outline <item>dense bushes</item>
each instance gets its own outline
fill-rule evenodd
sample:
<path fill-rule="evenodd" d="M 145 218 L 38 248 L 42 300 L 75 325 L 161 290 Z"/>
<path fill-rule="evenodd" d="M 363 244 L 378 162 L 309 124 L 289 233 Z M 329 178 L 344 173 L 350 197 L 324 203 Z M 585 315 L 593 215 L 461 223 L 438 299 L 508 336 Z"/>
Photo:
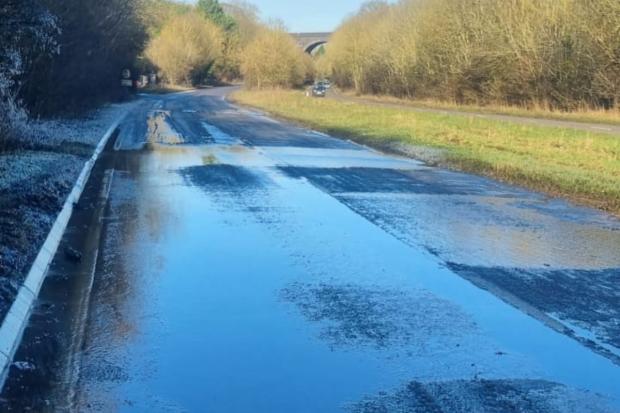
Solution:
<path fill-rule="evenodd" d="M 243 78 L 248 87 L 262 88 L 269 87 L 291 87 L 303 84 L 312 73 L 312 61 L 297 45 L 282 27 L 269 27 L 259 21 L 256 8 L 244 2 L 234 2 L 221 5 L 215 0 L 201 0 L 193 7 L 177 11 L 176 16 L 163 23 L 161 29 L 153 31 L 153 35 L 146 52 L 146 57 L 160 72 L 166 82 L 174 84 L 195 85 L 211 81 L 231 81 Z"/>
<path fill-rule="evenodd" d="M 102 101 L 121 96 L 123 91 L 119 83 L 121 70 L 132 66 L 143 49 L 147 34 L 140 14 L 145 3 L 153 0 L 3 0 L 0 4 L 0 150 L 5 149 L 7 137 L 18 139 L 29 132 L 27 126 L 27 113 L 36 116 L 80 111 L 93 106 Z"/>
<path fill-rule="evenodd" d="M 310 57 L 303 52 L 288 33 L 279 28 L 265 28 L 258 33 L 253 41 L 248 44 L 243 53 L 241 69 L 246 86 L 253 88 L 293 87 L 302 85 L 310 74 L 312 63 L 309 61 Z"/>
<path fill-rule="evenodd" d="M 96 104 L 99 100 L 114 98 L 122 92 L 119 80 L 121 71 L 125 68 L 131 68 L 138 54 L 142 51 L 146 37 L 145 29 L 139 16 L 142 0 L 39 0 L 42 4 L 56 20 L 60 31 L 56 38 L 58 45 L 57 53 L 53 55 L 39 53 L 33 57 L 31 67 L 21 79 L 20 96 L 30 111 L 39 114 L 44 114 L 81 109 L 87 104 Z"/>
<path fill-rule="evenodd" d="M 305 55 L 282 26 L 269 27 L 260 21 L 256 7 L 242 1 L 234 1 L 221 4 L 216 0 L 199 0 L 195 6 L 178 11 L 178 16 L 164 24 L 162 29 L 155 32 L 147 50 L 146 56 L 160 71 L 165 81 L 175 84 L 195 85 L 208 81 L 230 81 L 243 79 L 246 86 L 255 88 L 276 87 L 291 87 L 303 84 L 313 73 L 313 64 L 309 56 Z M 181 30 L 181 26 L 186 26 L 192 21 L 192 30 Z M 159 2 L 166 5 L 166 0 L 150 0 Z"/>
<path fill-rule="evenodd" d="M 146 55 L 154 65 L 160 69 L 168 81 L 174 84 L 198 84 L 206 80 L 215 61 L 220 58 L 222 54 L 223 34 L 221 29 L 210 21 L 194 13 L 188 13 L 173 18 L 164 26 L 160 34 L 153 39 L 146 51 Z"/>
<path fill-rule="evenodd" d="M 22 127 L 26 119 L 26 112 L 18 102 L 19 79 L 27 73 L 37 55 L 56 52 L 56 46 L 55 35 L 59 33 L 56 20 L 43 6 L 33 0 L 10 1 L 6 0 L 0 6 L 0 150 L 2 150 L 6 140 L 9 137 Z"/>
<path fill-rule="evenodd" d="M 346 21 L 334 35 L 327 50 L 326 61 L 336 82 L 341 86 L 354 88 L 358 93 L 383 93 L 404 97 L 435 98 L 474 103 L 542 104 L 564 109 L 572 109 L 585 105 L 594 106 L 619 104 L 620 96 L 620 2 L 616 0 L 402 0 L 392 5 L 382 2 L 367 3 L 357 14 Z"/>
<path fill-rule="evenodd" d="M 175 84 L 194 85 L 207 82 L 231 81 L 241 79 L 241 60 L 247 46 L 264 27 L 257 17 L 258 13 L 255 7 L 240 1 L 222 4 L 215 0 L 200 0 L 194 7 L 167 0 L 148 0 L 154 3 L 156 9 L 167 12 L 168 19 L 164 18 L 165 14 L 159 12 L 151 13 L 150 24 L 156 26 L 150 30 L 151 38 L 146 55 L 150 61 L 160 72 L 166 82 Z M 193 35 L 186 30 L 184 35 L 180 36 L 176 33 L 182 25 L 186 26 L 191 22 Z M 183 62 L 184 68 L 173 67 L 176 61 Z M 190 75 L 178 76 L 179 71 Z M 203 35 L 197 36 L 199 30 Z M 204 52 L 196 54 L 199 49 Z M 198 57 L 204 55 L 204 60 Z"/>
<path fill-rule="evenodd" d="M 199 84 L 211 81 L 227 81 L 240 79 L 242 62 L 252 85 L 293 86 L 303 81 L 308 71 L 309 63 L 284 31 L 267 29 L 259 20 L 256 8 L 242 1 L 235 0 L 224 5 L 215 0 L 200 0 L 194 5 L 173 0 L 3 0 L 0 4 L 0 151 L 5 145 L 6 137 L 12 134 L 17 136 L 24 132 L 28 113 L 37 116 L 77 112 L 105 101 L 123 96 L 127 91 L 119 85 L 122 69 L 129 68 L 135 74 L 158 70 L 170 84 Z"/>

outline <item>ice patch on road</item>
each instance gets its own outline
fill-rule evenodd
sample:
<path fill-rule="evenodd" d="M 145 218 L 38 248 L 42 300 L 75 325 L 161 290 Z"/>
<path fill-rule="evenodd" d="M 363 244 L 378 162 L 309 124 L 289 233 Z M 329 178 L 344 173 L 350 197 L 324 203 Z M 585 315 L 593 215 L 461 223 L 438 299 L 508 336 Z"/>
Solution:
<path fill-rule="evenodd" d="M 231 145 L 238 145 L 243 144 L 242 140 L 236 137 L 234 137 L 224 132 L 217 127 L 206 122 L 202 122 L 202 124 L 205 129 L 211 136 L 213 140 L 216 144 Z"/>
<path fill-rule="evenodd" d="M 311 129 L 310 134 L 317 136 L 327 138 L 329 138 L 332 137 L 324 133 L 316 131 L 312 131 Z"/>
<path fill-rule="evenodd" d="M 170 111 L 156 110 L 148 114 L 148 137 L 147 142 L 153 144 L 166 144 L 171 145 L 180 144 L 185 142 L 183 135 L 176 131 L 169 121 L 171 116 Z"/>
<path fill-rule="evenodd" d="M 17 361 L 13 363 L 13 366 L 19 370 L 24 371 L 31 371 L 36 369 L 36 366 L 32 363 L 25 361 Z"/>
<path fill-rule="evenodd" d="M 609 353 L 617 363 L 620 363 L 620 348 L 614 346 L 605 342 L 610 340 L 607 333 L 604 328 L 597 326 L 592 329 L 595 331 L 591 331 L 569 320 L 563 319 L 563 315 L 558 313 L 551 313 L 547 315 L 559 323 L 565 326 L 572 331 L 572 335 L 581 342 L 591 347 L 598 347 L 598 349 Z"/>
<path fill-rule="evenodd" d="M 241 114 L 246 115 L 259 120 L 274 124 L 281 124 L 281 122 L 268 116 L 267 114 L 259 111 L 239 108 L 238 109 Z"/>

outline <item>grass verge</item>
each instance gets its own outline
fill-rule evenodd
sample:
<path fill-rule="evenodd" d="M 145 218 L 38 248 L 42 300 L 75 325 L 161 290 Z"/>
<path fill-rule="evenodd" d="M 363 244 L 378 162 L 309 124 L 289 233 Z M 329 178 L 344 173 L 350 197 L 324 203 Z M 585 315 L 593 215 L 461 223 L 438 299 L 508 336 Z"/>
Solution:
<path fill-rule="evenodd" d="M 486 105 L 465 105 L 454 102 L 434 100 L 419 100 L 403 99 L 390 96 L 362 95 L 357 95 L 353 92 L 349 91 L 338 92 L 347 98 L 358 99 L 369 102 L 395 104 L 417 108 L 427 109 L 450 110 L 462 112 L 505 115 L 534 118 L 590 123 L 596 123 L 614 125 L 620 125 L 620 108 L 612 109 L 608 110 L 602 109 L 583 108 L 576 111 L 569 111 L 551 110 L 543 106 L 535 106 L 527 108 L 516 106 L 494 104 Z"/>
<path fill-rule="evenodd" d="M 281 117 L 298 122 L 324 132 L 351 139 L 383 149 L 390 149 L 400 143 L 441 149 L 443 154 L 438 163 L 462 170 L 481 174 L 510 183 L 521 185 L 556 196 L 563 196 L 579 203 L 599 208 L 620 216 L 620 137 L 562 128 L 544 127 L 445 114 L 414 112 L 397 108 L 375 107 L 357 103 L 305 97 L 301 91 L 251 91 L 244 90 L 234 93 L 231 99 L 239 103 L 262 109 Z"/>

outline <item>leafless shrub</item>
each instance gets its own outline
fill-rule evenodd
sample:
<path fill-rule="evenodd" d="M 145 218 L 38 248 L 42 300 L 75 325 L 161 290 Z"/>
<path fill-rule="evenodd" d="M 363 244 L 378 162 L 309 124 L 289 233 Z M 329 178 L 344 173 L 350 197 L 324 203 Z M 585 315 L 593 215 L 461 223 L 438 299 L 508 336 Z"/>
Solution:
<path fill-rule="evenodd" d="M 151 41 L 146 51 L 146 56 L 160 69 L 167 80 L 173 84 L 191 85 L 201 82 L 208 74 L 215 61 L 222 56 L 223 33 L 215 24 L 194 13 L 189 13 L 175 17 L 164 26 L 160 34 Z"/>
<path fill-rule="evenodd" d="M 620 3 L 616 0 L 402 0 L 394 5 L 381 2 L 367 3 L 358 13 L 346 21 L 334 35 L 327 51 L 327 59 L 335 81 L 342 86 L 354 88 L 358 93 L 380 93 L 406 97 L 437 98 L 466 103 L 500 103 L 549 106 L 553 108 L 570 109 L 583 106 L 616 106 L 620 98 Z"/>
<path fill-rule="evenodd" d="M 310 59 L 296 44 L 292 37 L 283 28 L 274 27 L 261 30 L 245 49 L 241 58 L 241 68 L 245 84 L 252 88 L 274 88 L 281 87 L 286 88 L 302 85 L 307 78 L 312 66 Z"/>

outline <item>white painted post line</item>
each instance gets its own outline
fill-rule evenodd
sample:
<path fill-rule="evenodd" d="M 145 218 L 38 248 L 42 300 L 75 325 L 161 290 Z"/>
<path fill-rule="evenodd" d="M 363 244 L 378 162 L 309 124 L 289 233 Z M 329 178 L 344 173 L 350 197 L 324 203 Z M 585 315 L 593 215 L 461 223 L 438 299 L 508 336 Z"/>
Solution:
<path fill-rule="evenodd" d="M 101 139 L 90 159 L 85 163 L 84 167 L 46 239 L 35 260 L 26 278 L 0 327 L 0 391 L 3 387 L 16 351 L 19 346 L 24 331 L 27 325 L 33 305 L 37 298 L 50 266 L 72 214 L 74 206 L 79 200 L 96 162 L 113 134 L 127 114 L 123 114 L 116 120 Z"/>

